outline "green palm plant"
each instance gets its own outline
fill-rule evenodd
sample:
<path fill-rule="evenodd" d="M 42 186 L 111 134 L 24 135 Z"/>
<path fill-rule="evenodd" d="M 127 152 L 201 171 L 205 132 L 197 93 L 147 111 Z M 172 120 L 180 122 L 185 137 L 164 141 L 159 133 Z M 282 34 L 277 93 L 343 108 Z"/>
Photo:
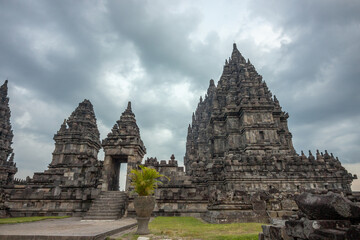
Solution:
<path fill-rule="evenodd" d="M 161 174 L 154 169 L 140 165 L 140 169 L 133 169 L 131 170 L 131 174 L 130 176 L 132 181 L 130 185 L 134 186 L 134 192 L 139 194 L 137 195 L 142 196 L 148 196 L 153 194 L 155 189 L 157 185 L 162 183 L 161 181 L 157 180 L 157 178 L 164 177 L 168 179 L 170 182 L 170 179 L 166 176 Z"/>

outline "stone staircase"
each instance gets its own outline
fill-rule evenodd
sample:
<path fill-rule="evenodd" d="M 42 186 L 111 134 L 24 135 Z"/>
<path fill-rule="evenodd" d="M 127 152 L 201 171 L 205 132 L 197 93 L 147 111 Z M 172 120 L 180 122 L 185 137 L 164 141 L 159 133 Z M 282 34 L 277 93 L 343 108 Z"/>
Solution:
<path fill-rule="evenodd" d="M 128 197 L 126 193 L 121 191 L 105 191 L 100 193 L 100 194 L 93 202 L 89 210 L 83 219 L 86 220 L 113 220 L 121 218 L 124 215 L 127 208 L 128 201 Z"/>

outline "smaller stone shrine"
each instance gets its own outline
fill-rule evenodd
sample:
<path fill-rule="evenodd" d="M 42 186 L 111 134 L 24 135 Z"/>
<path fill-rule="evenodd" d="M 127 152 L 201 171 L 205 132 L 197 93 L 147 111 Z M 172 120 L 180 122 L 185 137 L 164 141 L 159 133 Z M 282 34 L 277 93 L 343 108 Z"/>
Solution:
<path fill-rule="evenodd" d="M 119 191 L 119 182 L 120 166 L 125 163 L 127 164 L 127 173 L 130 173 L 132 169 L 137 167 L 141 162 L 146 153 L 146 149 L 140 136 L 140 131 L 136 122 L 135 115 L 132 111 L 131 106 L 131 102 L 128 102 L 128 105 L 126 109 L 122 114 L 120 118 L 113 127 L 110 133 L 108 133 L 107 138 L 103 140 L 102 145 L 105 153 L 103 173 L 103 178 L 102 191 Z M 130 179 L 127 178 L 125 186 L 125 190 L 130 189 Z"/>
<path fill-rule="evenodd" d="M 13 216 L 50 215 L 66 215 L 81 216 L 88 210 L 93 199 L 97 197 L 100 192 L 101 181 L 100 183 L 102 162 L 98 161 L 97 156 L 99 149 L 101 148 L 100 137 L 92 104 L 88 100 L 84 100 L 75 110 L 68 119 L 64 121 L 59 130 L 54 136 L 55 144 L 55 149 L 53 152 L 53 157 L 48 169 L 43 172 L 35 173 L 33 177 L 10 188 L 5 188 L 8 197 L 5 203 L 9 209 L 9 213 Z"/>

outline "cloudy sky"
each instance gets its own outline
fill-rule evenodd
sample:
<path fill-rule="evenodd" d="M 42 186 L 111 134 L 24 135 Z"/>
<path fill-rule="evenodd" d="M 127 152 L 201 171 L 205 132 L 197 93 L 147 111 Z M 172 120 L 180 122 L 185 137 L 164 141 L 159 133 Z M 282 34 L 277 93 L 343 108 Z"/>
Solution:
<path fill-rule="evenodd" d="M 14 141 L 15 160 L 19 169 L 17 177 L 23 178 L 35 171 L 43 171 L 51 161 L 51 156 L 54 146 L 53 136 L 63 122 L 83 99 L 88 99 L 93 103 L 102 140 L 131 100 L 148 156 L 155 156 L 159 159 L 168 159 L 173 152 L 181 163 L 184 155 L 187 128 L 200 96 L 205 94 L 211 77 L 217 82 L 221 74 L 224 60 L 230 56 L 234 41 L 245 58 L 249 58 L 280 102 L 284 110 L 290 113 L 289 124 L 296 150 L 327 150 L 340 158 L 346 168 L 360 176 L 360 17 L 360 2 L 355 0 L 279 1 L 211 1 L 207 0 L 187 1 L 77 1 L 32 1 L 0 0 L 0 82 L 9 79 L 9 91 Z M 353 188 L 360 190 L 360 181 L 354 183 Z"/>

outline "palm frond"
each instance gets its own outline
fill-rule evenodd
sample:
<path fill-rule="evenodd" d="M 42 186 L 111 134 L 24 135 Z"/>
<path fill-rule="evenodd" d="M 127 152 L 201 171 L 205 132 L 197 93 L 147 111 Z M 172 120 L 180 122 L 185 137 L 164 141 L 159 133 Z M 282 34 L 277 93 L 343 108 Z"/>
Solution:
<path fill-rule="evenodd" d="M 134 186 L 134 192 L 138 193 L 141 196 L 145 196 L 152 195 L 157 187 L 157 185 L 162 183 L 161 181 L 157 180 L 157 178 L 164 177 L 170 181 L 170 180 L 171 179 L 166 176 L 161 174 L 154 169 L 140 165 L 139 168 L 141 169 L 133 169 L 131 170 L 131 174 L 130 176 L 132 181 L 130 185 Z"/>

